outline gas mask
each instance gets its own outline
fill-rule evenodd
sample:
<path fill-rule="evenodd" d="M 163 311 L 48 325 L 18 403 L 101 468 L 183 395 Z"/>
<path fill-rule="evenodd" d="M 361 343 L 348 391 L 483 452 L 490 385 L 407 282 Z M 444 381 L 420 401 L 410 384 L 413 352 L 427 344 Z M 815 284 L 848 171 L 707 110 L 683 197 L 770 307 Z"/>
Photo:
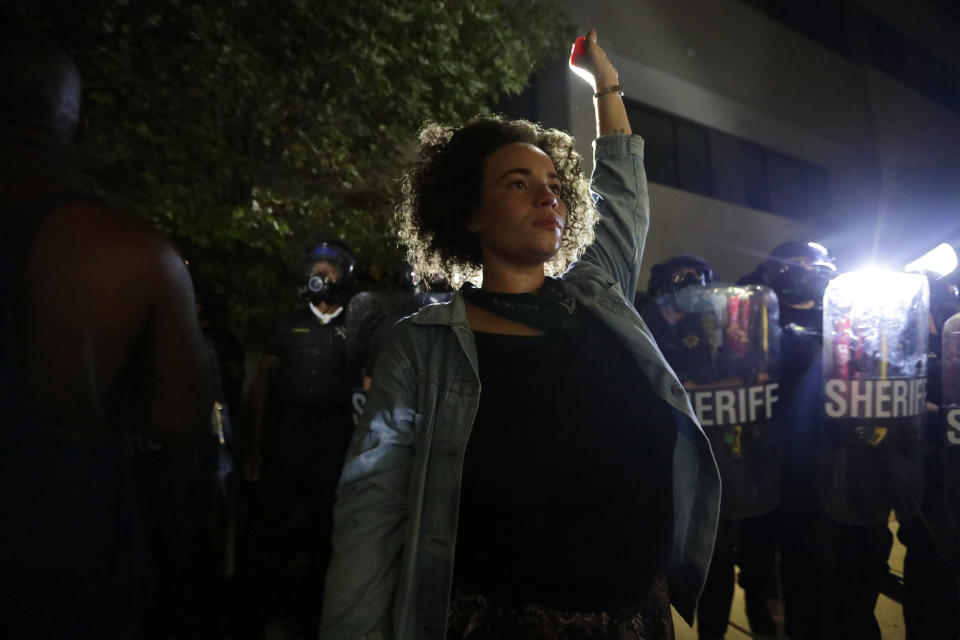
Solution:
<path fill-rule="evenodd" d="M 349 291 L 356 263 L 351 253 L 338 242 L 324 241 L 314 246 L 305 253 L 303 266 L 305 270 L 305 286 L 300 288 L 300 295 L 313 304 L 327 304 L 343 302 Z M 317 265 L 328 265 L 329 268 L 322 268 Z"/>
<path fill-rule="evenodd" d="M 304 293 L 305 297 L 313 304 L 328 304 L 340 301 L 343 292 L 341 287 L 338 282 L 330 278 L 329 274 L 321 273 L 316 273 L 309 276 Z"/>
<path fill-rule="evenodd" d="M 696 272 L 688 272 L 684 274 L 680 274 L 671 281 L 670 285 L 670 289 L 675 293 L 684 288 L 691 286 L 698 285 L 702 286 L 706 284 L 707 280 L 705 274 L 700 271 Z"/>
<path fill-rule="evenodd" d="M 811 301 L 820 304 L 822 296 L 833 275 L 833 271 L 823 266 L 808 266 L 792 263 L 781 264 L 770 285 L 787 304 L 796 305 Z"/>
<path fill-rule="evenodd" d="M 692 287 L 704 287 L 710 279 L 706 273 L 702 270 L 686 270 L 676 274 L 665 285 L 663 289 L 664 293 L 661 299 L 660 304 L 664 306 L 668 306 L 677 311 L 689 311 L 690 303 L 689 296 L 682 295 L 683 290 Z"/>

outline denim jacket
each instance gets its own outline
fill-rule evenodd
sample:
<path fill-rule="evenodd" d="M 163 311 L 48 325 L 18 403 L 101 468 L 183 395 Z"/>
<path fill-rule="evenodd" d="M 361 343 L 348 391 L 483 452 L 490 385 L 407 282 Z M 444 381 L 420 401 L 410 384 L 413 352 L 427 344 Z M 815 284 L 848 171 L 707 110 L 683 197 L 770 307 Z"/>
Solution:
<path fill-rule="evenodd" d="M 336 504 L 332 560 L 328 570 L 320 638 L 324 639 L 443 640 L 451 588 L 463 461 L 481 392 L 475 343 L 466 316 L 464 298 L 458 294 L 447 303 L 428 306 L 400 323 L 393 342 L 384 349 L 377 362 L 363 420 L 354 435 L 342 475 Z M 624 293 L 635 292 L 649 219 L 648 193 L 643 163 L 643 141 L 639 136 L 611 135 L 596 139 L 592 185 L 601 215 L 595 241 L 562 277 L 569 292 L 619 336 L 659 395 L 672 406 L 677 435 L 673 458 L 674 540 L 668 571 L 672 605 L 690 623 L 711 558 L 719 509 L 720 480 L 709 442 L 697 421 L 688 396 Z"/>

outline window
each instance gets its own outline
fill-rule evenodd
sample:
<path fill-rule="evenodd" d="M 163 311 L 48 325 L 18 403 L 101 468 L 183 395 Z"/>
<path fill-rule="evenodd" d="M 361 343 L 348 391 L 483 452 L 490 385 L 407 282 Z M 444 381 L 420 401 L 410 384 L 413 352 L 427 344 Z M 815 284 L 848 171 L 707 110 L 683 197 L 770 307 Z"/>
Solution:
<path fill-rule="evenodd" d="M 741 141 L 737 154 L 733 159 L 740 167 L 743 177 L 744 193 L 744 204 L 749 207 L 764 210 L 770 210 L 767 184 L 766 167 L 763 150 L 760 146 Z"/>
<path fill-rule="evenodd" d="M 809 222 L 824 214 L 827 203 L 826 197 L 827 179 L 826 173 L 823 169 L 804 161 L 771 151 L 767 153 L 768 181 L 770 210 L 780 212 L 793 219 Z"/>
<path fill-rule="evenodd" d="M 828 171 L 814 164 L 686 120 L 639 103 L 627 100 L 626 105 L 633 130 L 645 138 L 645 163 L 649 181 L 658 183 L 743 206 L 768 211 L 798 220 L 809 221 L 825 214 L 829 203 Z"/>
<path fill-rule="evenodd" d="M 704 127 L 677 120 L 676 130 L 677 186 L 681 189 L 704 195 L 712 195 L 708 138 L 708 130 Z"/>
<path fill-rule="evenodd" d="M 711 155 L 710 160 L 713 191 L 713 197 L 735 204 L 746 206 L 752 206 L 747 202 L 746 193 L 747 177 L 743 169 L 743 165 L 739 158 L 744 142 L 734 137 L 718 131 L 709 131 Z"/>
<path fill-rule="evenodd" d="M 674 187 L 678 186 L 677 174 L 676 151 L 674 129 L 674 120 L 667 115 L 650 109 L 640 108 L 633 103 L 628 103 L 628 113 L 633 131 L 642 132 L 645 143 L 645 158 L 650 157 L 653 161 L 646 161 L 647 174 L 649 180 Z"/>

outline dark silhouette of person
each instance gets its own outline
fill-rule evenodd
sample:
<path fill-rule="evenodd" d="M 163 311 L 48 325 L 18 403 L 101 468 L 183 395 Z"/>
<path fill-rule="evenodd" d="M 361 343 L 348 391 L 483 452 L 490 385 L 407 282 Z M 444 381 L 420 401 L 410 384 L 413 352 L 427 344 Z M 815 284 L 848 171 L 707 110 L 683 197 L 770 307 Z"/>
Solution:
<path fill-rule="evenodd" d="M 82 130 L 80 74 L 71 59 L 53 43 L 26 31 L 0 32 L 0 281 L 0 553 L 0 636 L 22 638 L 134 638 L 139 634 L 139 619 L 148 599 L 150 579 L 134 484 L 131 436 L 136 429 L 161 443 L 189 443 L 208 426 L 211 409 L 206 351 L 197 321 L 190 279 L 181 257 L 157 231 L 97 200 L 68 192 L 65 187 L 66 151 Z"/>
<path fill-rule="evenodd" d="M 960 637 L 960 547 L 960 521 L 950 515 L 950 485 L 957 486 L 957 471 L 951 472 L 951 446 L 949 436 L 944 437 L 945 413 L 954 402 L 947 390 L 958 388 L 950 383 L 952 370 L 956 367 L 948 346 L 941 342 L 949 334 L 944 325 L 952 316 L 960 311 L 960 270 L 952 274 L 938 278 L 933 274 L 927 273 L 930 290 L 928 353 L 927 410 L 925 417 L 925 485 L 921 513 L 913 517 L 900 519 L 897 536 L 906 548 L 903 567 L 903 613 L 907 637 L 934 640 L 953 640 Z"/>

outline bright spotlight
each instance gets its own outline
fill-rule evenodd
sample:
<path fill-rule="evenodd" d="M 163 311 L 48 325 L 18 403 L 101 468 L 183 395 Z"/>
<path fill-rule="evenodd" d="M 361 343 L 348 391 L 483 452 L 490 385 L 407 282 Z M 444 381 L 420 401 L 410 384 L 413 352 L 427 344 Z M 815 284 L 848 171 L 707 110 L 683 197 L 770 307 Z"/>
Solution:
<path fill-rule="evenodd" d="M 908 272 L 916 272 L 921 273 L 930 272 L 935 274 L 939 278 L 944 276 L 952 272 L 957 268 L 958 262 L 958 257 L 956 251 L 948 243 L 942 243 L 924 255 L 905 266 L 904 270 Z"/>

